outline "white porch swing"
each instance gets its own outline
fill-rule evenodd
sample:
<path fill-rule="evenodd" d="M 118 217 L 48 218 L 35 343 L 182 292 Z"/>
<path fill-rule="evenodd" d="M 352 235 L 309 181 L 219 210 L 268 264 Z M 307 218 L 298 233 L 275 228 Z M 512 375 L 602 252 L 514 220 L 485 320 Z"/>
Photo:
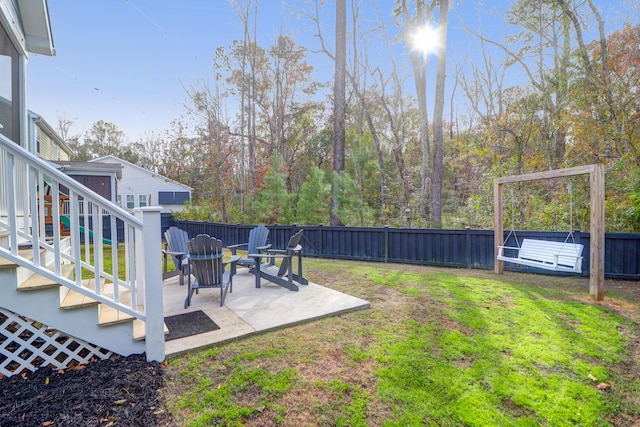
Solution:
<path fill-rule="evenodd" d="M 502 245 L 498 246 L 497 260 L 553 271 L 572 273 L 582 273 L 582 253 L 585 246 L 575 243 L 575 238 L 573 234 L 573 209 L 572 186 L 570 181 L 568 186 L 568 190 L 570 198 L 570 231 L 563 242 L 531 239 L 525 238 L 520 245 L 515 229 L 514 219 L 515 213 L 513 187 L 512 188 L 512 201 L 511 230 L 505 239 Z M 514 237 L 516 246 L 506 246 L 507 242 L 512 234 Z M 505 250 L 515 251 L 516 256 L 509 256 L 505 255 Z"/>

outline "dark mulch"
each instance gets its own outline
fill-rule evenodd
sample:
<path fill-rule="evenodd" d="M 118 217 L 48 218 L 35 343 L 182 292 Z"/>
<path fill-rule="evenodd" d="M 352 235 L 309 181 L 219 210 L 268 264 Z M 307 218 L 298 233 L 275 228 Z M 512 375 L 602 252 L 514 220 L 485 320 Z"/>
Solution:
<path fill-rule="evenodd" d="M 60 371 L 42 368 L 33 373 L 14 376 L 0 380 L 0 426 L 149 426 L 174 426 L 170 416 L 164 409 L 164 404 L 159 391 L 164 385 L 163 370 L 161 363 L 147 362 L 143 354 L 125 357 L 118 357 Z"/>

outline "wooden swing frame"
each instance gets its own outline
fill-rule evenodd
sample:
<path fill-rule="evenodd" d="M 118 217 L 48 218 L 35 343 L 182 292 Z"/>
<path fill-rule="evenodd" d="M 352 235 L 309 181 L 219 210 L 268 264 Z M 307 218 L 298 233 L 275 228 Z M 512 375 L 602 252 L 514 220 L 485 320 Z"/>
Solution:
<path fill-rule="evenodd" d="M 604 299 L 604 259 L 605 237 L 605 182 L 604 165 L 600 164 L 591 165 L 520 175 L 503 177 L 494 179 L 494 272 L 501 275 L 504 271 L 504 261 L 497 258 L 504 238 L 504 184 L 547 179 L 551 179 L 588 174 L 590 182 L 590 294 L 594 299 L 599 301 Z"/>

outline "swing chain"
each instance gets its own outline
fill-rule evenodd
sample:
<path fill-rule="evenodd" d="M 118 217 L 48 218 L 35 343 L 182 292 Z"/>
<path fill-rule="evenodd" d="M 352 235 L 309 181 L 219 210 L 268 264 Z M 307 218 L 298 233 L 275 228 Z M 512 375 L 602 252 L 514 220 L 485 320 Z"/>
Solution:
<path fill-rule="evenodd" d="M 520 248 L 520 244 L 515 230 L 515 202 L 514 204 L 515 196 L 514 185 L 511 186 L 511 228 L 505 239 L 504 238 L 503 246 L 506 246 L 509 237 L 513 234 L 517 248 Z"/>
<path fill-rule="evenodd" d="M 565 244 L 568 240 L 570 236 L 573 244 L 575 244 L 575 237 L 573 231 L 573 196 L 572 181 L 570 178 L 567 186 L 569 195 L 570 203 L 570 230 L 564 242 Z"/>

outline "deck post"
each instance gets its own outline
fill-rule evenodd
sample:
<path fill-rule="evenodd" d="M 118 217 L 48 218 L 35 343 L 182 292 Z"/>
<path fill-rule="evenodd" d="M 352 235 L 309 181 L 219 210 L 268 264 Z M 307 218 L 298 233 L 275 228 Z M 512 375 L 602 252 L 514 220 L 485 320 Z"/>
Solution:
<path fill-rule="evenodd" d="M 590 174 L 590 235 L 590 294 L 594 299 L 599 301 L 604 299 L 604 263 L 605 241 L 605 215 L 604 211 L 605 203 L 605 188 L 604 165 L 600 164 L 596 164 L 593 171 Z"/>
<path fill-rule="evenodd" d="M 502 245 L 504 237 L 503 224 L 504 219 L 503 200 L 503 183 L 498 180 L 494 180 L 494 272 L 501 275 L 504 271 L 504 262 L 498 259 L 498 246 Z"/>
<path fill-rule="evenodd" d="M 148 361 L 164 361 L 165 357 L 163 299 L 163 286 L 161 264 L 161 207 L 160 206 L 136 208 L 135 213 L 142 221 L 143 225 L 142 242 L 144 249 L 140 254 L 136 249 L 136 265 L 142 266 L 144 273 L 144 305 L 146 320 L 146 332 L 145 336 L 146 348 L 146 357 Z"/>

